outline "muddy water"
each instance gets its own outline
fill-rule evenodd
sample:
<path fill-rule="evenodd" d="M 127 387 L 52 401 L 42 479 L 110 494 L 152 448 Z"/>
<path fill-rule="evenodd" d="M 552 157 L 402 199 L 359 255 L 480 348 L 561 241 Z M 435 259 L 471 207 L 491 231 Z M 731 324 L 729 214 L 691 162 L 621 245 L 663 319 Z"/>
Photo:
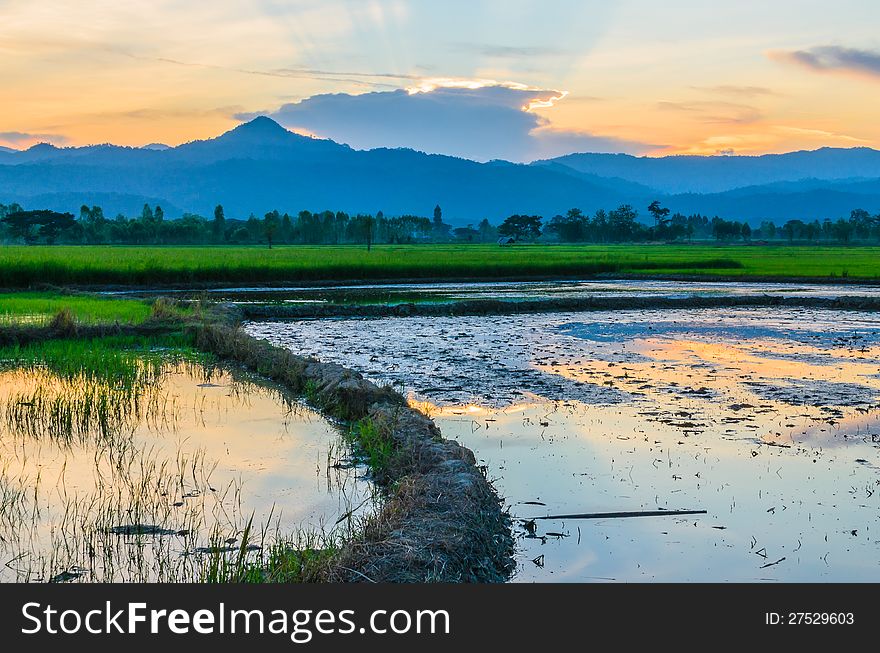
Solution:
<path fill-rule="evenodd" d="M 328 287 L 292 287 L 280 288 L 232 287 L 204 291 L 182 290 L 163 290 L 116 292 L 109 294 L 128 294 L 154 296 L 158 293 L 184 296 L 206 294 L 216 301 L 231 301 L 241 303 L 301 303 L 364 304 L 441 303 L 485 299 L 508 301 L 520 301 L 546 299 L 567 299 L 593 297 L 712 297 L 768 294 L 774 296 L 801 297 L 880 296 L 880 287 L 872 285 L 810 284 L 794 284 L 751 282 L 736 284 L 721 282 L 687 282 L 639 280 L 601 281 L 586 281 L 497 282 L 433 284 L 418 283 L 406 284 L 371 284 Z"/>
<path fill-rule="evenodd" d="M 357 368 L 373 379 L 398 385 L 435 418 L 445 435 L 473 448 L 517 518 L 519 568 L 514 581 L 632 580 L 677 581 L 880 581 L 880 410 L 880 316 L 812 310 L 734 309 L 729 310 L 642 311 L 473 317 L 251 323 L 247 331 L 297 351 Z M 586 520 L 556 519 L 536 521 L 533 530 L 525 520 L 547 515 L 664 509 L 707 510 L 705 515 Z"/>
<path fill-rule="evenodd" d="M 0 373 L 0 527 L 1 580 L 176 581 L 197 579 L 199 557 L 218 547 L 239 548 L 247 523 L 252 522 L 251 548 L 305 530 L 333 531 L 337 518 L 356 507 L 356 516 L 371 508 L 372 486 L 363 478 L 364 468 L 350 466 L 339 431 L 316 412 L 243 374 L 188 365 L 166 366 L 159 383 L 112 404 L 117 407 L 100 417 L 94 407 L 101 403 L 102 392 L 79 388 L 42 371 L 8 370 Z M 72 415 L 72 422 L 45 418 L 48 414 Z"/>

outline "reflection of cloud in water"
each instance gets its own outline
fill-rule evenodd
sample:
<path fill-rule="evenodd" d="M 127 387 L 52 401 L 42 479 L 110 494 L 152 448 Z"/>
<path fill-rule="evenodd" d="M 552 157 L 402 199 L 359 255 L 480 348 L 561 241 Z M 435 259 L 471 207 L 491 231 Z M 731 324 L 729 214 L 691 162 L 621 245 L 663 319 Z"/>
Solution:
<path fill-rule="evenodd" d="M 4 523 L 5 510 L 0 511 L 0 554 L 7 560 L 21 554 L 42 564 L 43 556 L 55 555 L 64 565 L 57 538 L 66 538 L 63 551 L 77 555 L 80 534 L 139 523 L 167 525 L 169 532 L 194 532 L 196 544 L 205 545 L 213 530 L 238 533 L 253 514 L 255 531 L 295 533 L 301 528 L 331 527 L 336 519 L 371 495 L 371 485 L 361 478 L 362 468 L 333 467 L 334 458 L 348 454 L 337 429 L 316 412 L 246 375 L 216 370 L 207 379 L 194 369 L 169 367 L 128 423 L 109 437 L 67 441 L 19 428 L 20 422 L 0 421 L 0 490 L 24 488 L 31 522 L 25 527 Z M 6 417 L 10 401 L 17 401 L 18 393 L 35 388 L 62 399 L 67 386 L 46 381 L 46 374 L 12 370 L 0 372 L 0 417 Z M 90 580 L 126 580 L 142 570 L 127 568 L 125 559 L 118 559 L 107 577 L 91 575 Z M 149 539 L 150 546 L 185 546 L 175 537 Z M 0 580 L 17 580 L 16 569 L 0 567 Z M 358 514 L 371 508 L 366 501 Z"/>
<path fill-rule="evenodd" d="M 872 406 L 880 392 L 878 323 L 874 315 L 808 310 L 740 309 L 684 311 L 634 311 L 443 318 L 403 318 L 250 324 L 247 330 L 296 350 L 356 367 L 375 379 L 402 383 L 426 404 L 444 434 L 473 449 L 517 517 L 620 510 L 707 509 L 706 517 L 540 522 L 537 533 L 566 532 L 569 538 L 519 539 L 520 580 L 792 580 L 877 580 L 877 536 L 871 532 L 877 516 L 880 418 Z M 787 561 L 766 570 L 761 565 L 783 557 Z M 547 387 L 561 401 L 546 403 Z M 530 562 L 543 553 L 544 568 Z M 529 393 L 539 381 L 546 392 Z"/>
<path fill-rule="evenodd" d="M 876 388 L 856 383 L 837 382 L 825 379 L 821 380 L 788 378 L 769 379 L 765 382 L 749 381 L 744 383 L 760 397 L 782 402 L 796 406 L 807 405 L 818 407 L 827 406 L 850 406 L 873 405 L 880 391 Z"/>
<path fill-rule="evenodd" d="M 845 345 L 854 346 L 874 346 L 880 344 L 880 330 L 864 328 L 848 330 L 845 336 L 830 337 L 827 330 L 814 328 L 801 322 L 786 321 L 776 325 L 752 325 L 743 323 L 741 317 L 732 321 L 721 316 L 716 321 L 674 320 L 628 321 L 627 314 L 623 313 L 625 317 L 621 320 L 573 322 L 562 324 L 558 328 L 561 333 L 596 342 L 619 342 L 629 340 L 661 337 L 676 339 L 697 339 L 713 341 L 736 342 L 747 340 L 772 340 L 830 347 Z"/>

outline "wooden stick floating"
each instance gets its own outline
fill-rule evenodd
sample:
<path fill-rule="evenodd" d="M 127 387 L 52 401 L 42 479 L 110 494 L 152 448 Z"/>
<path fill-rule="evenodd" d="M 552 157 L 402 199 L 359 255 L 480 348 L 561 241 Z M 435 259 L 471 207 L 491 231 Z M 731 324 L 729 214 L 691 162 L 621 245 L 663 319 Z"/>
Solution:
<path fill-rule="evenodd" d="M 599 513 L 586 513 L 559 515 L 539 516 L 531 519 L 535 520 L 566 519 L 595 519 L 660 516 L 691 515 L 698 514 L 706 514 L 707 510 L 656 510 L 652 511 L 611 512 Z"/>

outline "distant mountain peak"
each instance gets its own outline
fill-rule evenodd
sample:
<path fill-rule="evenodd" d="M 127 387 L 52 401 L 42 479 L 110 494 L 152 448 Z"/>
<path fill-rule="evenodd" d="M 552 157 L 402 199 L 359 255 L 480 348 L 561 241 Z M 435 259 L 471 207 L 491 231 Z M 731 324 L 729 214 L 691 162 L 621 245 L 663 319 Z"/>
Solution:
<path fill-rule="evenodd" d="M 238 134 L 265 138 L 270 137 L 287 137 L 292 134 L 276 121 L 266 116 L 257 116 L 251 120 L 241 124 L 225 134 L 226 135 Z"/>
<path fill-rule="evenodd" d="M 30 147 L 25 151 L 30 153 L 51 152 L 61 149 L 49 143 L 44 142 L 40 142 Z"/>
<path fill-rule="evenodd" d="M 161 143 L 156 142 L 154 143 L 150 143 L 142 146 L 140 149 L 146 150 L 161 151 L 172 149 L 167 144 Z"/>

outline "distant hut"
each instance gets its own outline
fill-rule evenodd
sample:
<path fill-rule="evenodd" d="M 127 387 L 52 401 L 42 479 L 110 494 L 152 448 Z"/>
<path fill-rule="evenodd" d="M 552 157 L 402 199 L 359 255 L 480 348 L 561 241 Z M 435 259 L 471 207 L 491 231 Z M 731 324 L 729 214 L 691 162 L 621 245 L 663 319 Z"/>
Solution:
<path fill-rule="evenodd" d="M 512 237 L 506 236 L 498 239 L 498 245 L 502 247 L 507 246 L 512 246 L 517 241 Z"/>

